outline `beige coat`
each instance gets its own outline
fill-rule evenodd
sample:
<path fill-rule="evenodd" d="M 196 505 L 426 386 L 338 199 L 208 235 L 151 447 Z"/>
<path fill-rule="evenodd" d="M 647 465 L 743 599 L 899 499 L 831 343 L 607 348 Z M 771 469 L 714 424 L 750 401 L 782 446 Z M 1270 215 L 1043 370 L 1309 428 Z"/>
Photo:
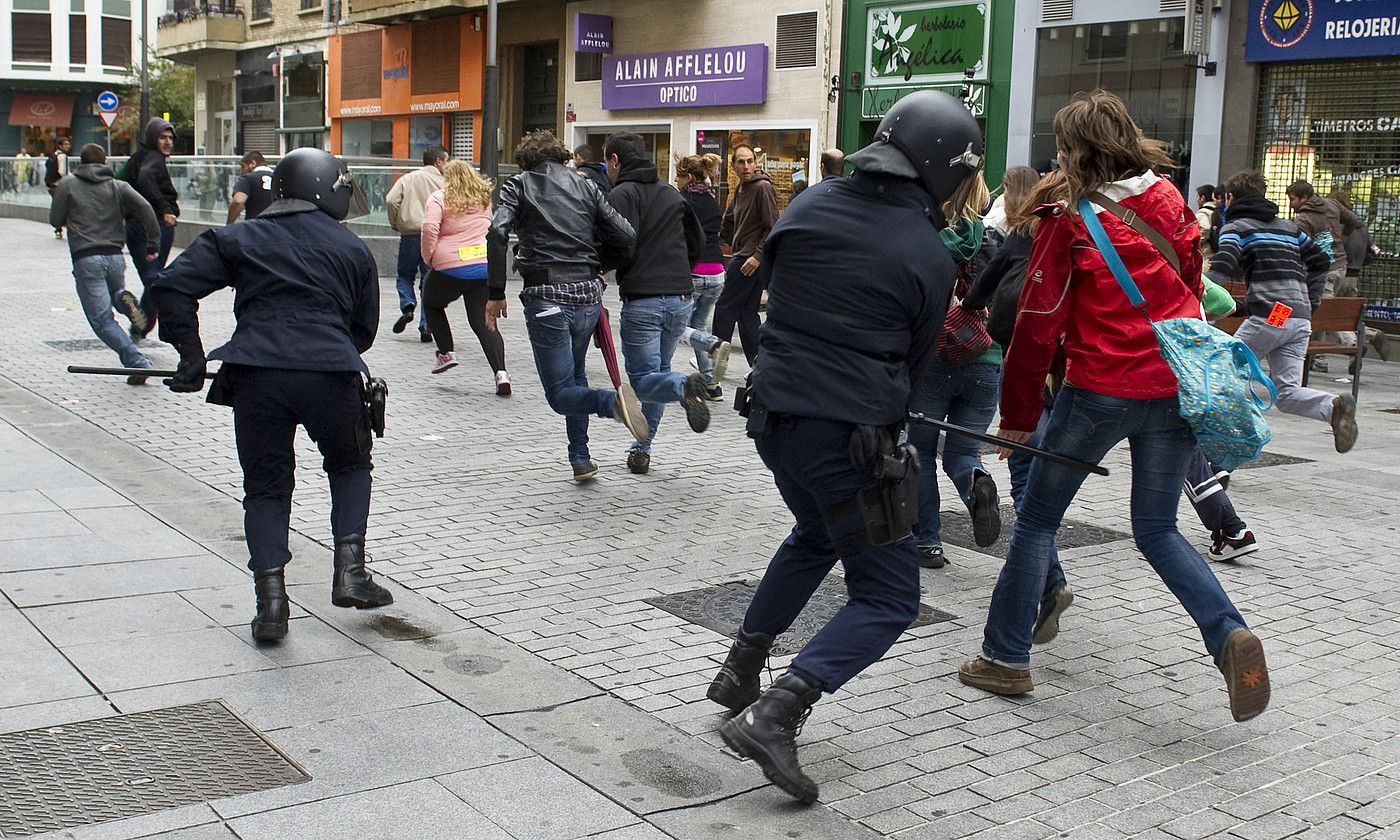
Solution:
<path fill-rule="evenodd" d="M 391 188 L 385 198 L 388 219 L 392 227 L 402 235 L 420 235 L 427 201 L 433 193 L 444 188 L 444 178 L 440 169 L 432 165 L 427 165 L 400 178 Z"/>

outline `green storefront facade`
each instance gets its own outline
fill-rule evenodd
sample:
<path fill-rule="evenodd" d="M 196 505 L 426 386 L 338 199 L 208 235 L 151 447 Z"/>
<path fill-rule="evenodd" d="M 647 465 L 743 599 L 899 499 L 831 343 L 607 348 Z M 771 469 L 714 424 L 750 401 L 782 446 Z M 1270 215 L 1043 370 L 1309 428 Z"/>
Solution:
<path fill-rule="evenodd" d="M 868 143 L 879 121 L 893 104 L 912 91 L 931 88 L 966 97 L 971 110 L 983 125 L 987 140 L 987 178 L 992 187 L 998 183 L 1006 163 L 1015 0 L 849 0 L 845 5 L 843 64 L 838 137 L 838 146 L 849 152 Z"/>

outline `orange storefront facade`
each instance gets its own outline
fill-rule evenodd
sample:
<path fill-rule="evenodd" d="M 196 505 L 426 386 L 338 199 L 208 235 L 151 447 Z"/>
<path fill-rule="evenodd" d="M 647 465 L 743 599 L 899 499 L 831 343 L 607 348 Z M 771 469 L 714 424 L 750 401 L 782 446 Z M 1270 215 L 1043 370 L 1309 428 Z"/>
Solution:
<path fill-rule="evenodd" d="M 331 151 L 352 158 L 420 158 L 426 146 L 444 145 L 453 157 L 478 160 L 484 56 L 484 21 L 480 12 L 390 26 L 381 29 L 329 37 L 328 109 L 331 120 Z"/>

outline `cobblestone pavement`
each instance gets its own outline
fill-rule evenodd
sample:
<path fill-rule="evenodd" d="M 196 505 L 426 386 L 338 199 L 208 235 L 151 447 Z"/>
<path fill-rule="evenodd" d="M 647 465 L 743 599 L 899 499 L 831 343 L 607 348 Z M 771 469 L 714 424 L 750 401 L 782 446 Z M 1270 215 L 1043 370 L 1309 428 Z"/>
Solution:
<path fill-rule="evenodd" d="M 1034 655 L 1035 693 L 1017 700 L 988 696 L 956 682 L 956 665 L 976 650 L 998 559 L 950 545 L 947 569 L 923 572 L 924 602 L 954 617 L 910 630 L 881 662 L 816 708 L 800 740 L 801 758 L 820 783 L 823 805 L 876 832 L 903 838 L 993 837 L 1400 837 L 1400 717 L 1392 692 L 1400 685 L 1393 555 L 1400 542 L 1400 366 L 1367 361 L 1357 450 L 1336 456 L 1325 425 L 1274 415 L 1276 465 L 1237 472 L 1230 493 L 1264 546 L 1257 554 L 1214 569 L 1264 642 L 1274 678 L 1270 711 L 1246 724 L 1231 723 L 1222 679 L 1208 660 L 1194 627 L 1127 538 L 1062 552 L 1077 598 L 1059 639 Z M 412 332 L 392 336 L 393 288 L 382 283 L 384 328 L 367 361 L 391 383 L 390 432 L 375 448 L 375 493 L 369 544 L 376 571 L 717 750 L 720 717 L 702 693 L 728 643 L 721 635 L 650 605 L 645 600 L 758 576 L 791 522 L 734 413 L 717 404 L 712 430 L 699 437 L 668 412 L 646 477 L 630 475 L 623 462 L 628 438 L 620 425 L 594 420 L 592 447 L 602 472 L 593 486 L 575 486 L 564 456 L 563 422 L 544 405 L 516 302 L 503 328 L 516 395 L 500 400 L 460 309 L 452 314 L 462 366 L 431 377 L 431 353 Z M 66 247 L 39 224 L 0 219 L 7 260 L 0 277 L 0 350 L 5 378 L 142 448 L 220 492 L 240 498 L 228 410 L 159 387 L 129 388 L 121 380 L 67 375 L 64 364 L 114 364 L 114 356 L 93 341 L 72 290 Z M 1106 461 L 1114 476 L 1089 480 L 1068 514 L 1078 522 L 1127 535 L 1127 452 L 1119 448 Z M 328 543 L 328 498 L 313 445 L 302 436 L 294 525 L 307 538 Z M 220 293 L 201 307 L 206 347 L 216 347 L 231 330 L 230 296 Z M 1203 552 L 1209 541 L 1186 509 L 1184 531 Z M 157 366 L 174 366 L 173 349 L 147 342 Z M 1350 387 L 1333 374 L 1312 383 L 1339 392 Z M 589 376 L 605 382 L 601 359 L 594 357 Z M 48 343 L 70 341 L 89 349 L 59 350 Z M 738 352 L 730 383 L 745 372 Z"/>

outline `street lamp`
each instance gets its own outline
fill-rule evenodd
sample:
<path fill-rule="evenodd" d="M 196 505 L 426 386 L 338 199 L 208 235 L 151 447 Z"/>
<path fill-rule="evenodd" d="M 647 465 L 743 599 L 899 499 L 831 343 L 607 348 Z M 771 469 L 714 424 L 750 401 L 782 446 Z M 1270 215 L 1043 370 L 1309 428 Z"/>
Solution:
<path fill-rule="evenodd" d="M 140 127 L 137 134 L 139 138 L 150 117 L 149 75 L 148 60 L 149 46 L 148 42 L 149 34 L 149 0 L 141 0 L 140 25 L 141 29 L 140 94 Z"/>

